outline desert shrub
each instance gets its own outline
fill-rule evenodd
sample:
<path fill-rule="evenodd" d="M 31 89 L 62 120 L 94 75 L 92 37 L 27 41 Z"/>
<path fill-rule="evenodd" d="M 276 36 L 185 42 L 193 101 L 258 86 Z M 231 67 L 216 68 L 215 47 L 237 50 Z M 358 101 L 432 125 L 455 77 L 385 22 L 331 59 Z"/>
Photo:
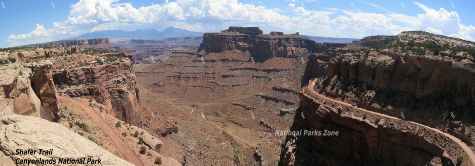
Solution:
<path fill-rule="evenodd" d="M 140 146 L 139 153 L 143 155 L 146 153 L 146 147 L 144 146 Z"/>
<path fill-rule="evenodd" d="M 138 144 L 144 144 L 145 143 L 142 137 L 138 137 Z"/>
<path fill-rule="evenodd" d="M 154 161 L 154 164 L 157 165 L 161 165 L 162 164 L 162 160 L 161 157 L 156 157 Z"/>
<path fill-rule="evenodd" d="M 75 125 L 82 129 L 83 131 L 88 132 L 89 132 L 89 127 L 83 122 L 79 121 L 75 121 Z"/>

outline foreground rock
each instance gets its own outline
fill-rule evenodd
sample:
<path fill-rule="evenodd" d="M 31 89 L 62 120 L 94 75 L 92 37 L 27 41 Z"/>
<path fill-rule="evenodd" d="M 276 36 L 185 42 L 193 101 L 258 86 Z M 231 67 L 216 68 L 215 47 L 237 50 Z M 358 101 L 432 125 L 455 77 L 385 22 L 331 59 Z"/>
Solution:
<path fill-rule="evenodd" d="M 0 56 L 0 60 L 4 60 L 0 67 L 0 76 L 2 79 L 0 82 L 0 88 L 2 91 L 0 98 L 1 107 L 3 112 L 14 112 L 18 114 L 37 116 L 52 121 L 57 121 L 58 104 L 56 98 L 56 90 L 52 79 L 51 70 L 51 63 L 47 62 L 43 63 L 38 63 L 24 64 L 21 62 L 17 62 L 18 58 L 14 55 L 9 55 L 5 54 Z"/>
<path fill-rule="evenodd" d="M 4 53 L 7 61 L 9 57 L 17 58 L 19 62 L 17 64 L 26 69 L 24 74 L 28 77 L 38 98 L 42 101 L 44 109 L 54 113 L 58 111 L 57 104 L 54 100 L 56 94 L 74 97 L 87 97 L 92 98 L 106 107 L 103 110 L 127 122 L 132 122 L 136 114 L 139 110 L 138 97 L 139 95 L 136 86 L 133 62 L 130 56 L 110 49 L 100 48 L 84 48 L 80 45 L 75 47 L 43 48 L 28 48 L 8 51 Z M 57 120 L 58 117 L 54 115 L 49 115 L 51 120 Z"/>
<path fill-rule="evenodd" d="M 37 161 L 43 161 L 47 163 L 55 163 L 53 165 L 61 165 L 61 159 L 69 159 L 67 158 L 78 159 L 85 158 L 85 162 L 97 162 L 100 160 L 101 165 L 107 165 L 114 166 L 119 165 L 123 166 L 133 165 L 115 156 L 89 140 L 73 132 L 59 124 L 54 123 L 41 119 L 33 117 L 9 114 L 0 117 L 0 130 L 3 136 L 0 139 L 0 148 L 4 160 L 1 165 L 7 164 L 16 165 L 12 163 L 24 163 L 30 160 Z M 25 155 L 17 154 L 18 149 L 25 150 L 37 150 L 37 152 L 31 155 Z M 40 154 L 39 149 L 45 150 L 49 150 L 48 153 Z M 11 160 L 6 160 L 6 155 Z M 36 164 L 30 164 L 33 165 L 44 165 L 43 164 Z M 83 165 L 81 164 L 72 164 L 75 165 Z"/>
<path fill-rule="evenodd" d="M 0 122 L 3 128 L 3 136 L 0 145 L 4 155 L 0 156 L 1 165 L 10 164 L 18 158 L 24 161 L 39 159 L 45 159 L 48 164 L 64 165 L 69 163 L 59 163 L 64 159 L 75 162 L 76 158 L 84 157 L 86 163 L 89 158 L 96 163 L 89 162 L 84 164 L 119 165 L 179 165 L 178 161 L 158 154 L 163 142 L 146 131 L 125 122 L 132 122 L 138 109 L 138 91 L 135 87 L 135 78 L 133 70 L 132 60 L 124 54 L 114 52 L 110 50 L 78 47 L 68 48 L 30 48 L 8 49 L 4 52 L 0 52 L 0 91 Z M 39 149 L 50 150 L 47 154 L 33 154 L 29 155 L 16 154 L 18 149 Z M 119 123 L 126 127 L 113 126 Z M 48 122 L 42 119 L 53 121 Z M 98 159 L 102 159 L 100 164 Z"/>

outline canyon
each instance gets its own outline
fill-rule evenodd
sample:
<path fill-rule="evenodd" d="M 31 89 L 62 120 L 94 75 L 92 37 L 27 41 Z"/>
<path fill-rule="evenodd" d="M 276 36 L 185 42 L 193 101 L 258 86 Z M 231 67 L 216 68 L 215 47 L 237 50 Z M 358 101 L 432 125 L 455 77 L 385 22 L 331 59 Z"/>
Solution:
<path fill-rule="evenodd" d="M 330 49 L 308 61 L 304 78 L 307 84 L 303 85 L 301 104 L 291 130 L 338 130 L 342 135 L 330 137 L 318 137 L 288 136 L 282 150 L 280 165 L 345 165 L 349 164 L 366 165 L 474 165 L 471 132 L 473 123 L 471 114 L 474 110 L 472 105 L 473 83 L 473 55 L 474 43 L 458 39 L 417 31 L 410 31 L 394 36 L 376 36 L 364 38 L 360 41 L 341 48 Z"/>
<path fill-rule="evenodd" d="M 274 134 L 277 129 L 286 130 L 291 123 L 293 113 L 299 106 L 299 96 L 298 91 L 306 59 L 312 52 L 314 47 L 300 43 L 313 43 L 313 42 L 295 34 L 288 35 L 280 33 L 276 34 L 261 34 L 261 30 L 255 27 L 245 28 L 231 27 L 230 29 L 216 33 L 205 33 L 200 47 L 196 49 L 180 50 L 173 50 L 172 54 L 160 63 L 154 64 L 136 64 L 136 73 L 138 85 L 141 90 L 141 99 L 149 114 L 144 125 L 153 128 L 166 128 L 170 124 L 176 124 L 179 131 L 163 138 L 164 142 L 163 152 L 181 160 L 184 165 L 206 165 L 213 163 L 220 165 L 276 165 L 279 159 L 280 147 L 283 136 Z M 235 48 L 239 45 L 250 45 L 259 41 L 260 44 L 270 46 L 259 50 L 268 53 L 267 59 L 260 61 L 261 53 L 254 53 L 251 47 L 245 48 Z M 251 37 L 259 34 L 263 39 Z M 244 36 L 247 43 L 241 43 Z"/>
<path fill-rule="evenodd" d="M 298 33 L 264 32 L 259 27 L 231 27 L 220 32 L 204 33 L 202 37 L 171 38 L 159 41 L 147 40 L 114 41 L 104 39 L 66 40 L 0 50 L 0 109 L 0 130 L 5 134 L 0 140 L 0 162 L 11 166 L 19 158 L 44 158 L 42 155 L 14 156 L 16 149 L 47 149 L 53 145 L 53 157 L 82 157 L 87 155 L 101 158 L 105 165 L 322 165 L 330 166 L 347 165 L 475 165 L 474 105 L 475 101 L 475 43 L 455 38 L 419 31 L 408 31 L 392 36 L 372 36 L 350 43 L 317 43 Z"/>

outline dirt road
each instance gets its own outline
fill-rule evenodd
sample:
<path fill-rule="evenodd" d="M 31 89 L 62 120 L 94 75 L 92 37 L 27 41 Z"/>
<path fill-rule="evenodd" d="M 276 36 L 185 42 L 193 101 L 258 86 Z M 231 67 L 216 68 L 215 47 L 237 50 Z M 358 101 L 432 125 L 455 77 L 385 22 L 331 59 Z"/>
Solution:
<path fill-rule="evenodd" d="M 312 80 L 307 87 L 303 88 L 302 93 L 305 96 L 316 101 L 320 99 L 322 99 L 326 101 L 327 102 L 332 102 L 337 104 L 335 105 L 345 106 L 343 107 L 352 108 L 348 110 L 358 109 L 357 110 L 365 113 L 374 115 L 383 118 L 385 118 L 399 121 L 403 121 L 402 120 L 396 117 L 391 116 L 372 111 L 362 108 L 357 107 L 342 101 L 331 98 L 320 94 L 314 90 L 314 86 L 316 85 L 316 81 Z M 407 122 L 417 126 L 423 128 L 427 129 L 433 132 L 441 135 L 447 138 L 452 141 L 462 149 L 464 154 L 463 154 L 466 164 L 473 166 L 475 166 L 475 155 L 474 153 L 469 146 L 459 139 L 454 136 L 453 136 L 438 129 L 427 126 L 416 122 L 410 121 L 405 121 Z M 440 148 L 444 148 L 446 147 L 442 147 Z"/>

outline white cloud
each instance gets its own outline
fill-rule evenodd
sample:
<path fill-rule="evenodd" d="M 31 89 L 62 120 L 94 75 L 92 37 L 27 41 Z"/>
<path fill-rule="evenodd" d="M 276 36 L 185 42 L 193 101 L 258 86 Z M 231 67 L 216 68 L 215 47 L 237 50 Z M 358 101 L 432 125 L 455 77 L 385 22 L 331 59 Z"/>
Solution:
<path fill-rule="evenodd" d="M 31 32 L 26 34 L 22 34 L 14 35 L 16 34 L 9 35 L 8 40 L 8 42 L 12 42 L 14 43 L 18 41 L 28 41 L 26 42 L 33 41 L 33 42 L 36 41 L 38 39 L 43 39 L 49 35 L 48 32 L 44 26 L 39 24 L 36 24 L 36 28 Z"/>
<path fill-rule="evenodd" d="M 424 13 L 420 14 L 417 16 L 421 22 L 421 28 L 427 30 L 432 30 L 433 32 L 450 35 L 454 35 L 460 32 L 461 22 L 460 24 L 460 19 L 457 12 L 453 11 L 449 11 L 443 8 L 441 8 L 438 10 L 433 9 L 426 6 L 420 3 L 416 2 L 415 1 L 415 5 L 416 5 L 424 11 Z"/>
<path fill-rule="evenodd" d="M 37 26 L 33 32 L 25 34 L 11 34 L 8 40 L 11 45 L 22 44 L 47 40 L 55 40 L 80 34 L 86 32 L 111 29 L 131 29 L 143 27 L 152 27 L 161 28 L 169 26 L 174 26 L 190 30 L 201 31 L 218 31 L 230 25 L 259 26 L 269 30 L 277 30 L 289 32 L 301 32 L 305 34 L 342 37 L 361 37 L 379 34 L 395 34 L 405 30 L 425 30 L 472 40 L 475 38 L 475 26 L 462 24 L 457 12 L 444 9 L 434 9 L 418 2 L 413 3 L 422 10 L 420 14 L 412 15 L 392 12 L 387 10 L 383 13 L 375 13 L 350 10 L 333 9 L 317 10 L 308 9 L 291 0 L 287 9 L 274 9 L 259 5 L 243 3 L 237 0 L 183 0 L 169 1 L 158 4 L 152 4 L 147 6 L 135 7 L 129 3 L 112 0 L 81 0 L 73 5 L 66 20 L 56 23 L 47 29 L 43 26 Z M 34 31 L 39 31 L 39 27 L 46 35 L 35 35 Z M 377 4 L 372 7 L 383 7 Z"/>

